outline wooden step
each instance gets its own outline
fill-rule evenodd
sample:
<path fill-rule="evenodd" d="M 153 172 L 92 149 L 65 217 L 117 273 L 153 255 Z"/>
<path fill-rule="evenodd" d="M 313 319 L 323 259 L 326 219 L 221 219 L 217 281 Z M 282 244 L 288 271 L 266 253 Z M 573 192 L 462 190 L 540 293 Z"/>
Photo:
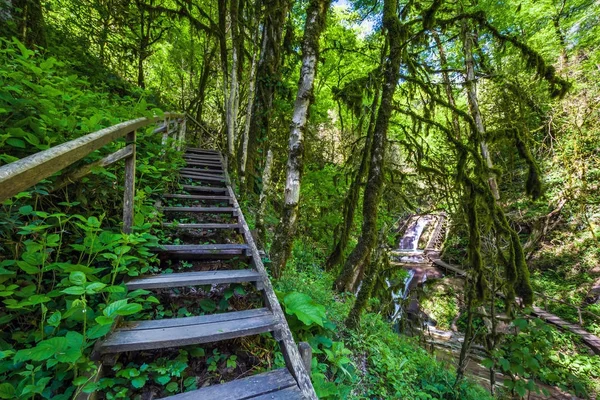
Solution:
<path fill-rule="evenodd" d="M 230 204 L 234 203 L 233 202 L 232 198 L 228 196 L 204 195 L 197 195 L 175 194 L 165 194 L 161 196 L 164 198 L 180 199 L 191 200 L 198 200 L 206 202 L 225 202 Z"/>
<path fill-rule="evenodd" d="M 223 171 L 223 166 L 220 164 L 207 164 L 199 162 L 187 161 L 186 160 L 186 165 L 191 166 L 204 167 L 202 168 L 211 169 L 217 171 Z"/>
<path fill-rule="evenodd" d="M 282 399 L 289 400 L 299 400 L 303 398 L 301 393 L 294 378 L 286 368 L 282 368 L 257 375 L 231 381 L 226 383 L 210 386 L 196 390 L 179 394 L 162 399 L 165 400 L 198 400 L 202 399 L 235 400 L 264 400 L 269 399 L 278 400 Z"/>
<path fill-rule="evenodd" d="M 197 185 L 184 185 L 186 184 L 182 185 L 182 189 L 189 192 L 201 192 L 222 193 L 228 193 L 228 189 L 225 187 L 214 187 Z"/>
<path fill-rule="evenodd" d="M 154 252 L 159 253 L 168 254 L 182 258 L 186 257 L 187 258 L 204 256 L 204 258 L 210 257 L 223 258 L 239 256 L 248 256 L 249 252 L 249 246 L 245 244 L 206 244 L 204 245 L 163 245 L 160 247 L 152 249 Z"/>
<path fill-rule="evenodd" d="M 220 155 L 220 153 L 218 150 L 206 149 L 189 147 L 184 150 L 187 152 L 201 153 L 212 154 Z"/>
<path fill-rule="evenodd" d="M 187 207 L 184 206 L 180 207 L 164 207 L 158 208 L 163 212 L 185 212 L 200 213 L 223 214 L 223 213 L 235 215 L 237 210 L 233 207 Z"/>
<path fill-rule="evenodd" d="M 274 331 L 277 325 L 277 321 L 272 313 L 265 308 L 201 316 L 156 320 L 131 322 L 118 329 L 105 340 L 98 345 L 97 350 L 100 354 L 142 350 L 149 350 L 192 345 L 212 342 Z"/>
<path fill-rule="evenodd" d="M 240 224 L 230 224 L 222 223 L 224 224 L 214 223 L 162 223 L 162 226 L 165 227 L 177 229 L 190 229 L 207 230 L 230 229 L 236 230 L 240 233 L 242 228 Z"/>
<path fill-rule="evenodd" d="M 202 155 L 196 154 L 187 153 L 183 155 L 183 159 L 188 159 L 199 160 L 207 162 L 216 163 L 221 163 L 221 158 L 217 156 Z"/>
<path fill-rule="evenodd" d="M 180 178 L 185 178 L 194 180 L 198 181 L 215 182 L 225 183 L 225 178 L 216 177 L 208 175 L 204 175 L 187 173 L 184 173 L 180 174 Z"/>
<path fill-rule="evenodd" d="M 206 170 L 199 168 L 183 168 L 179 170 L 181 171 L 179 172 L 192 173 L 198 173 L 207 175 L 220 177 L 224 178 L 224 174 L 220 171 L 212 170 Z"/>
<path fill-rule="evenodd" d="M 192 286 L 232 283 L 255 282 L 259 282 L 262 280 L 261 276 L 257 271 L 249 269 L 242 269 L 240 270 L 226 270 L 208 271 L 190 272 L 163 274 L 138 278 L 127 282 L 126 285 L 129 290 L 145 289 L 170 288 Z"/>
<path fill-rule="evenodd" d="M 222 167 L 222 162 L 218 159 L 207 159 L 203 157 L 199 156 L 191 155 L 184 155 L 183 157 L 186 162 L 194 162 L 203 164 L 207 165 L 220 166 Z"/>

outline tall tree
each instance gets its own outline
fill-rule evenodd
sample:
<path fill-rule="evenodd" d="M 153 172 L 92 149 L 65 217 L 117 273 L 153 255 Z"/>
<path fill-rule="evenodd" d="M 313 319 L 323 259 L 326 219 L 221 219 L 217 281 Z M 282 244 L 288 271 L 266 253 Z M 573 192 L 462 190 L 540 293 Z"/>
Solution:
<path fill-rule="evenodd" d="M 256 173 L 256 162 L 259 148 L 261 144 L 268 136 L 276 86 L 280 80 L 280 66 L 282 35 L 289 6 L 289 0 L 264 0 L 264 10 L 261 51 L 257 69 L 255 92 L 255 96 L 252 110 L 246 155 L 246 185 L 245 189 L 247 193 L 252 192 L 254 188 Z"/>
<path fill-rule="evenodd" d="M 347 291 L 354 287 L 358 277 L 358 270 L 366 265 L 369 270 L 371 253 L 377 242 L 377 223 L 378 209 L 384 181 L 384 161 L 387 138 L 387 133 L 393 108 L 393 99 L 400 74 L 400 67 L 407 34 L 407 30 L 400 22 L 398 15 L 398 7 L 397 0 L 385 0 L 383 8 L 383 27 L 387 32 L 387 39 L 389 46 L 389 56 L 385 62 L 381 100 L 376 120 L 371 148 L 371 157 L 363 201 L 363 222 L 361 234 L 355 247 L 346 261 L 342 272 L 336 281 L 335 286 L 338 291 Z M 363 294 L 361 298 L 369 296 L 373 285 L 362 286 Z M 351 315 L 350 321 L 355 321 L 362 310 L 358 309 L 355 313 Z M 376 271 L 368 270 L 369 275 Z"/>
<path fill-rule="evenodd" d="M 314 98 L 313 93 L 314 83 L 319 55 L 319 40 L 325 26 L 327 12 L 330 5 L 330 0 L 311 0 L 308 6 L 307 11 L 302 49 L 302 65 L 290 131 L 284 200 L 284 204 L 281 219 L 276 229 L 274 240 L 271 250 L 272 272 L 275 277 L 279 277 L 284 269 L 291 252 L 296 230 L 302 175 L 304 167 L 304 141 L 307 121 L 309 114 L 309 108 Z"/>

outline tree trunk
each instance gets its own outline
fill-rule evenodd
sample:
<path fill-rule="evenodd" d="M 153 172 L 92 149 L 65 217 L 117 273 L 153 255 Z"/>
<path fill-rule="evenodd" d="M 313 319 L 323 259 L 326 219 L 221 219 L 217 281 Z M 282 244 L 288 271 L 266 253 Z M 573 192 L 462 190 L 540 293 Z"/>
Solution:
<path fill-rule="evenodd" d="M 228 78 L 229 71 L 228 66 L 227 41 L 226 35 L 227 27 L 227 1 L 221 0 L 223 1 L 218 1 L 218 5 L 219 45 L 221 66 L 222 80 L 223 106 L 224 114 L 222 114 L 222 120 L 224 127 L 224 131 L 227 135 L 229 133 L 228 122 L 229 107 Z M 229 146 L 227 142 L 227 149 Z"/>
<path fill-rule="evenodd" d="M 327 12 L 330 4 L 330 0 L 311 0 L 307 9 L 307 15 L 304 32 L 303 45 L 302 64 L 297 95 L 294 107 L 289 140 L 289 148 L 286 177 L 286 183 L 284 195 L 284 205 L 281 219 L 276 229 L 274 240 L 271 250 L 272 272 L 275 277 L 280 277 L 290 255 L 296 230 L 302 176 L 304 165 L 304 140 L 307 120 L 309 115 L 309 107 L 313 100 L 313 91 L 319 53 L 319 42 L 321 34 L 325 26 Z"/>
<path fill-rule="evenodd" d="M 246 112 L 243 133 L 239 145 L 238 156 L 239 158 L 238 173 L 241 188 L 245 190 L 246 184 L 246 167 L 247 159 L 248 139 L 252 115 L 255 91 L 257 64 L 259 48 L 256 44 L 260 29 L 259 30 L 258 18 L 260 11 L 260 0 L 256 0 L 254 7 L 255 10 L 253 24 L 251 27 L 252 31 L 251 37 L 252 53 L 252 57 L 250 69 L 249 84 L 248 91 Z"/>
<path fill-rule="evenodd" d="M 273 158 L 273 152 L 269 149 L 267 153 L 267 157 L 265 162 L 265 166 L 263 170 L 262 183 L 262 189 L 259 198 L 258 212 L 256 218 L 256 224 L 257 234 L 261 244 L 262 244 L 263 248 L 266 242 L 266 232 L 264 220 L 267 204 L 267 198 L 271 190 L 271 177 Z"/>
<path fill-rule="evenodd" d="M 258 156 L 259 145 L 269 136 L 270 123 L 275 89 L 280 79 L 280 59 L 282 34 L 289 5 L 289 0 L 264 0 L 265 14 L 263 23 L 262 44 L 261 54 L 257 68 L 257 74 L 254 99 L 248 138 L 247 155 L 245 172 L 246 176 L 246 193 L 251 193 L 254 189 L 256 170 L 256 160 Z"/>
<path fill-rule="evenodd" d="M 452 107 L 456 108 L 456 104 L 454 96 L 452 90 L 452 86 L 450 78 L 448 73 L 446 70 L 448 66 L 446 55 L 441 41 L 438 33 L 434 30 L 432 30 L 432 34 L 436 43 L 438 49 L 440 60 L 440 64 L 442 71 L 442 77 L 447 98 L 448 102 Z M 461 136 L 459 118 L 456 112 L 452 111 L 452 126 L 455 133 L 455 136 L 459 141 Z"/>
<path fill-rule="evenodd" d="M 370 157 L 370 152 L 375 122 L 376 111 L 379 98 L 379 86 L 375 91 L 371 109 L 371 113 L 364 147 L 361 162 L 358 170 L 355 175 L 350 187 L 344 203 L 343 216 L 344 220 L 341 225 L 339 239 L 335 245 L 333 250 L 326 262 L 326 270 L 332 270 L 342 261 L 342 257 L 348 243 L 354 220 L 356 207 L 359 199 L 361 183 L 368 168 L 368 164 Z"/>
<path fill-rule="evenodd" d="M 494 167 L 490 156 L 487 144 L 485 140 L 485 128 L 478 103 L 474 65 L 473 54 L 473 33 L 467 27 L 466 22 L 463 22 L 462 31 L 465 58 L 466 78 L 465 83 L 470 112 L 475 122 L 477 133 L 480 139 L 480 151 L 489 170 L 488 181 L 492 193 L 497 201 L 500 197 L 495 174 L 490 170 Z"/>
<path fill-rule="evenodd" d="M 248 140 L 250 127 L 252 116 L 255 88 L 257 61 L 257 54 L 258 50 L 256 49 L 253 54 L 251 64 L 251 68 L 249 82 L 247 111 L 246 116 L 244 129 L 241 141 L 241 150 L 239 170 L 240 184 L 241 187 L 245 187 L 247 155 L 248 147 Z"/>
<path fill-rule="evenodd" d="M 16 32 L 7 32 L 6 36 L 10 37 L 12 33 L 17 35 L 21 41 L 31 48 L 37 46 L 42 47 L 46 47 L 46 37 L 45 22 L 41 0 L 13 0 L 7 2 L 5 14 L 0 20 L 4 26 L 5 22 L 1 20 L 13 21 L 12 29 L 9 26 L 8 30 L 17 29 Z M 5 27 L 1 27 L 0 32 L 4 31 Z"/>
<path fill-rule="evenodd" d="M 239 38 L 238 31 L 238 0 L 231 0 L 230 3 L 231 27 L 232 47 L 232 54 L 231 73 L 229 97 L 227 109 L 227 144 L 229 159 L 233 161 L 235 158 L 235 134 L 238 106 L 238 78 L 237 74 L 238 70 L 238 42 Z"/>
<path fill-rule="evenodd" d="M 389 55 L 384 68 L 384 81 L 381 102 L 376 121 L 371 149 L 371 158 L 367 182 L 364 193 L 363 206 L 363 223 L 361 235 L 356 246 L 346 261 L 343 271 L 335 283 L 335 288 L 341 292 L 347 291 L 354 286 L 357 268 L 364 264 L 369 258 L 377 240 L 377 225 L 378 207 L 382 192 L 384 175 L 383 168 L 388 128 L 393 106 L 393 98 L 399 77 L 399 71 L 402 58 L 402 47 L 405 40 L 406 31 L 401 25 L 397 15 L 397 9 L 398 5 L 396 0 L 384 0 L 383 26 L 387 31 L 389 46 Z"/>

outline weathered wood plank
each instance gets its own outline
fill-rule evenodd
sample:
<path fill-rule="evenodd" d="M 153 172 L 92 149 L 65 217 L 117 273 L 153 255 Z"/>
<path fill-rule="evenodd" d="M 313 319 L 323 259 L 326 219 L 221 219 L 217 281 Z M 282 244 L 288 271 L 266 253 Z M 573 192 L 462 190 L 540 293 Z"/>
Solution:
<path fill-rule="evenodd" d="M 539 318 L 564 330 L 569 331 L 579 336 L 585 344 L 593 350 L 595 354 L 600 355 L 600 337 L 597 336 L 587 331 L 580 325 L 570 323 L 553 314 L 549 313 L 538 307 L 533 306 L 533 310 L 532 315 L 538 316 Z"/>
<path fill-rule="evenodd" d="M 201 258 L 222 259 L 237 257 L 247 257 L 249 250 L 247 245 L 243 244 L 214 244 L 210 245 L 164 245 L 160 248 L 154 248 L 153 251 L 157 253 L 167 254 L 182 259 L 197 259 Z"/>
<path fill-rule="evenodd" d="M 101 159 L 86 165 L 59 178 L 54 186 L 50 190 L 51 193 L 64 187 L 82 178 L 91 173 L 94 168 L 101 167 L 105 167 L 132 155 L 133 153 L 133 145 L 131 144 L 123 148 L 112 153 Z"/>
<path fill-rule="evenodd" d="M 219 155 L 220 153 L 219 151 L 210 149 L 205 149 L 189 147 L 184 150 L 187 152 L 197 153 L 204 154 Z"/>
<path fill-rule="evenodd" d="M 183 173 L 179 175 L 182 178 L 193 179 L 191 180 L 199 181 L 212 182 L 223 183 L 225 182 L 224 178 L 214 177 L 215 176 L 197 174 L 187 173 Z"/>
<path fill-rule="evenodd" d="M 124 178 L 125 182 L 124 186 L 123 209 L 123 233 L 131 233 L 134 217 L 135 186 L 136 170 L 136 130 L 127 134 L 126 140 L 127 144 L 132 146 L 132 152 L 130 156 L 125 159 L 125 169 Z"/>
<path fill-rule="evenodd" d="M 175 194 L 163 194 L 162 197 L 165 198 L 189 199 L 196 200 L 203 200 L 208 201 L 212 200 L 217 201 L 224 201 L 228 202 L 232 199 L 228 196 L 203 195 L 197 195 Z"/>
<path fill-rule="evenodd" d="M 88 155 L 90 153 L 135 130 L 146 126 L 163 118 L 161 117 L 153 117 L 149 118 L 140 118 L 118 124 L 53 147 L 0 167 L 0 202 L 9 198 L 30 187 Z M 164 115 L 179 116 L 178 114 L 169 114 Z"/>
<path fill-rule="evenodd" d="M 261 374 L 239 379 L 222 384 L 214 385 L 204 388 L 168 397 L 163 400 L 197 400 L 201 399 L 230 400 L 238 400 L 253 399 L 257 396 L 283 390 L 287 388 L 297 387 L 296 382 L 287 369 L 283 368 Z"/>
<path fill-rule="evenodd" d="M 236 320 L 237 321 L 250 318 L 255 318 L 272 316 L 272 312 L 266 308 L 258 308 L 248 310 L 227 312 L 223 313 L 205 315 L 179 318 L 169 318 L 157 320 L 152 320 L 129 322 L 123 323 L 119 328 L 120 331 L 135 330 L 140 330 L 161 329 L 173 327 L 184 327 L 205 324 L 210 324 Z"/>
<path fill-rule="evenodd" d="M 191 345 L 218 341 L 241 337 L 273 331 L 279 322 L 272 316 L 259 317 L 240 319 L 215 323 L 188 325 L 186 330 L 178 326 L 155 329 L 131 330 L 117 330 L 99 345 L 99 350 L 102 354 L 141 350 L 148 350 Z"/>
<path fill-rule="evenodd" d="M 162 223 L 162 226 L 165 227 L 179 229 L 204 229 L 208 230 L 215 229 L 228 229 L 241 230 L 241 225 L 236 224 L 200 223 L 195 224 L 193 223 Z"/>
<path fill-rule="evenodd" d="M 218 270 L 216 271 L 204 271 L 181 273 L 164 274 L 140 278 L 129 281 L 125 284 L 129 290 L 142 289 L 171 288 L 190 286 L 219 284 L 232 283 L 257 282 L 262 279 L 260 274 L 253 270 Z"/>
<path fill-rule="evenodd" d="M 159 209 L 163 212 L 186 212 L 199 213 L 226 214 L 230 214 L 234 215 L 237 211 L 234 207 L 162 207 Z"/>
<path fill-rule="evenodd" d="M 218 171 L 223 171 L 223 166 L 219 164 L 208 164 L 197 162 L 190 161 L 186 161 L 186 165 L 189 166 L 193 166 L 202 167 L 206 169 L 212 169 Z"/>
<path fill-rule="evenodd" d="M 243 233 L 246 243 L 250 246 L 251 264 L 255 269 L 265 277 L 263 284 L 265 300 L 267 305 L 273 312 L 279 323 L 279 329 L 276 333 L 288 368 L 296 380 L 303 396 L 308 399 L 313 400 L 317 400 L 316 393 L 293 338 L 282 309 L 273 289 L 255 242 L 241 210 L 238 214 L 239 221 L 243 228 Z M 227 187 L 229 194 L 234 201 L 234 207 L 239 209 L 239 205 L 232 188 L 228 183 Z M 226 181 L 230 182 L 228 175 L 226 171 Z"/>
<path fill-rule="evenodd" d="M 222 193 L 228 193 L 228 189 L 225 187 L 216 187 L 197 185 L 190 185 L 184 184 L 183 186 L 182 184 L 182 189 L 189 192 L 201 192 Z"/>
<path fill-rule="evenodd" d="M 294 387 L 290 387 L 270 393 L 264 394 L 257 396 L 251 398 L 251 400 L 305 400 L 305 397 L 297 386 L 292 386 Z"/>
<path fill-rule="evenodd" d="M 181 170 L 180 168 L 180 173 L 186 173 L 201 174 L 215 177 L 219 177 L 224 178 L 224 176 L 223 171 L 211 170 L 207 170 L 199 168 L 182 168 Z"/>
<path fill-rule="evenodd" d="M 163 250 L 168 251 L 183 251 L 204 250 L 208 251 L 231 250 L 246 250 L 250 247 L 246 244 L 185 244 L 183 245 L 162 245 L 162 247 L 154 248 L 154 251 L 159 251 Z"/>

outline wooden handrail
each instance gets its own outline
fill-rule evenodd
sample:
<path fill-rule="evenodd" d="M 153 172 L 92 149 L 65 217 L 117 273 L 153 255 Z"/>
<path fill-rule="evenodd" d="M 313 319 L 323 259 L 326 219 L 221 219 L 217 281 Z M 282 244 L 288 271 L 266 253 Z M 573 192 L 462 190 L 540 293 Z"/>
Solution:
<path fill-rule="evenodd" d="M 101 160 L 100 165 L 107 165 L 124 157 L 125 161 L 126 189 L 124 199 L 124 232 L 130 232 L 133 212 L 133 193 L 135 185 L 135 131 L 161 120 L 184 119 L 186 115 L 175 113 L 164 113 L 164 116 L 145 117 L 124 122 L 100 130 L 23 158 L 12 163 L 0 167 L 0 203 L 5 200 L 35 185 L 44 179 L 82 159 L 94 151 L 120 138 L 126 137 L 128 151 L 110 158 Z M 185 136 L 185 124 L 182 124 L 183 128 L 179 129 L 177 134 L 178 146 Z M 85 174 L 79 176 L 75 175 L 68 178 L 79 178 Z"/>

